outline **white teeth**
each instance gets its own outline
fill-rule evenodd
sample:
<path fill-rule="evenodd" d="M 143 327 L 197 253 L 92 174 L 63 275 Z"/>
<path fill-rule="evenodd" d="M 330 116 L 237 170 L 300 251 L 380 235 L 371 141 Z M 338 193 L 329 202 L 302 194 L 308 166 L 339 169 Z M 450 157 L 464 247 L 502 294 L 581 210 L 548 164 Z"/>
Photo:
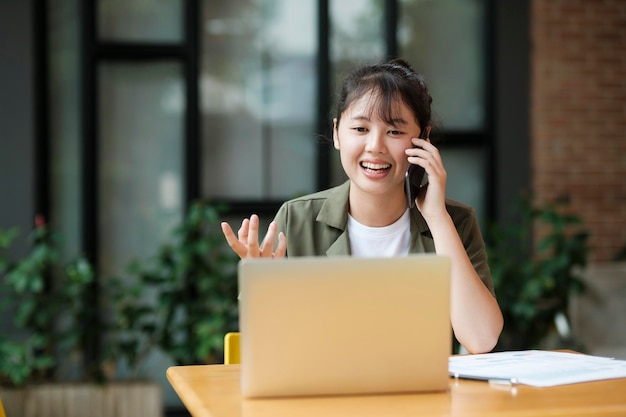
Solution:
<path fill-rule="evenodd" d="M 364 168 L 374 170 L 382 170 L 387 169 L 392 165 L 388 164 L 378 164 L 367 162 L 362 162 L 361 164 Z"/>

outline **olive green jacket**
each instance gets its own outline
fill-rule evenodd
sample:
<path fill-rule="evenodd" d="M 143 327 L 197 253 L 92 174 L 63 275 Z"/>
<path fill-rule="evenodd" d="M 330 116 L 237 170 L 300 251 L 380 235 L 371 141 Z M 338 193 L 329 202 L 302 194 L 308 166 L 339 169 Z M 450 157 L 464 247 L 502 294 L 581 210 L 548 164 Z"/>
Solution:
<path fill-rule="evenodd" d="M 287 256 L 338 256 L 351 254 L 349 238 L 347 230 L 349 191 L 349 180 L 340 186 L 287 201 L 281 207 L 275 217 L 279 231 L 284 232 L 287 237 Z M 447 199 L 446 206 L 458 232 L 469 258 L 481 279 L 490 291 L 494 292 L 484 243 L 474 210 L 469 206 Z M 410 210 L 411 230 L 410 253 L 435 252 L 434 242 L 426 222 L 416 207 Z"/>

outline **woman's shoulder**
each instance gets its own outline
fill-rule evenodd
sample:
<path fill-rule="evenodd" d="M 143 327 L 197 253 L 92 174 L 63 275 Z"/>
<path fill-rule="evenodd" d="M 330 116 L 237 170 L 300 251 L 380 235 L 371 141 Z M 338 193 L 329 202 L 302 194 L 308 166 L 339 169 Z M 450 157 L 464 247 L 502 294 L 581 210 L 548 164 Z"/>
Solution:
<path fill-rule="evenodd" d="M 450 209 L 462 212 L 469 212 L 474 211 L 473 207 L 465 203 L 455 200 L 448 198 L 446 198 L 446 205 L 448 209 Z"/>
<path fill-rule="evenodd" d="M 338 186 L 313 193 L 295 197 L 283 203 L 283 205 L 294 206 L 316 204 L 323 204 L 330 199 L 332 200 L 337 199 L 342 200 L 347 198 L 349 188 L 347 182 Z"/>
<path fill-rule="evenodd" d="M 326 200 L 331 192 L 332 188 L 308 194 L 295 197 L 284 202 L 284 204 L 296 204 L 304 202 L 317 201 L 322 201 Z"/>
<path fill-rule="evenodd" d="M 457 223 L 465 220 L 468 218 L 472 218 L 476 216 L 475 211 L 473 207 L 465 203 L 451 199 L 447 198 L 446 201 L 446 207 L 448 212 L 452 218 L 455 223 Z"/>
<path fill-rule="evenodd" d="M 297 197 L 283 203 L 277 214 L 276 218 L 279 222 L 289 222 L 304 223 L 317 222 L 337 228 L 342 228 L 347 220 L 349 185 L 347 182 L 341 185 L 321 191 Z"/>

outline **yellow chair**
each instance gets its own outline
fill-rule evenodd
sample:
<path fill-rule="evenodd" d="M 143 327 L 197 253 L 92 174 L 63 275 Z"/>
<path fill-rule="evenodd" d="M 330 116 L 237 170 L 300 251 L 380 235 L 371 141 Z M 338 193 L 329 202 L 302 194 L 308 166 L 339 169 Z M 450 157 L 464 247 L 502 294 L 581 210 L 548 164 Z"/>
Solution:
<path fill-rule="evenodd" d="M 224 364 L 240 364 L 240 332 L 230 332 L 224 335 Z"/>
<path fill-rule="evenodd" d="M 2 404 L 2 400 L 0 398 L 0 417 L 6 417 L 4 409 Z"/>

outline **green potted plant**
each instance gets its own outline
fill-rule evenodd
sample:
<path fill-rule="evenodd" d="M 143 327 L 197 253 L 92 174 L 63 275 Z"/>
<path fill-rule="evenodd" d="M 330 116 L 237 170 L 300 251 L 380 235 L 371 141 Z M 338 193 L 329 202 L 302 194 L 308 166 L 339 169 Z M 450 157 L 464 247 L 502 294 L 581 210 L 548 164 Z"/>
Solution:
<path fill-rule="evenodd" d="M 129 276 L 113 281 L 118 321 L 116 327 L 124 330 L 123 335 L 128 361 L 133 364 L 142 359 L 155 347 L 167 353 L 177 365 L 220 362 L 223 357 L 223 337 L 226 332 L 238 330 L 237 277 L 237 266 L 238 258 L 227 245 L 220 229 L 220 218 L 221 208 L 206 202 L 198 201 L 191 205 L 183 223 L 173 231 L 171 238 L 161 246 L 155 256 L 145 261 L 133 263 L 129 269 Z"/>
<path fill-rule="evenodd" d="M 60 237 L 49 229 L 40 216 L 30 237 L 30 248 L 23 257 L 13 260 L 9 254 L 11 246 L 18 234 L 16 228 L 0 232 L 0 308 L 3 314 L 11 316 L 14 330 L 0 336 L 0 390 L 7 415 L 88 415 L 94 407 L 106 414 L 131 415 L 133 410 L 143 409 L 145 415 L 160 416 L 162 412 L 160 387 L 154 383 L 144 381 L 140 383 L 115 380 L 115 375 L 106 371 L 116 358 L 108 355 L 117 351 L 115 337 L 102 338 L 114 347 L 103 346 L 106 353 L 96 366 L 85 366 L 84 356 L 85 348 L 100 342 L 102 334 L 111 329 L 97 328 L 93 325 L 93 317 L 99 314 L 98 305 L 90 297 L 94 283 L 94 271 L 88 260 L 81 256 L 67 262 L 61 262 L 59 251 Z M 128 390 L 134 391 L 136 403 L 129 407 Z M 72 372 L 63 373 L 60 368 L 71 368 Z M 83 408 L 75 406 L 82 403 Z"/>
<path fill-rule="evenodd" d="M 486 237 L 490 266 L 496 294 L 504 316 L 504 327 L 496 350 L 508 350 L 551 347 L 581 349 L 570 330 L 568 313 L 571 295 L 584 291 L 582 276 L 588 257 L 588 232 L 584 227 L 579 216 L 567 212 L 568 200 L 565 198 L 535 206 L 529 198 L 521 198 L 519 208 L 519 222 L 510 222 L 504 225 L 493 225 L 489 230 Z M 548 339 L 551 335 L 556 337 L 551 343 Z"/>

